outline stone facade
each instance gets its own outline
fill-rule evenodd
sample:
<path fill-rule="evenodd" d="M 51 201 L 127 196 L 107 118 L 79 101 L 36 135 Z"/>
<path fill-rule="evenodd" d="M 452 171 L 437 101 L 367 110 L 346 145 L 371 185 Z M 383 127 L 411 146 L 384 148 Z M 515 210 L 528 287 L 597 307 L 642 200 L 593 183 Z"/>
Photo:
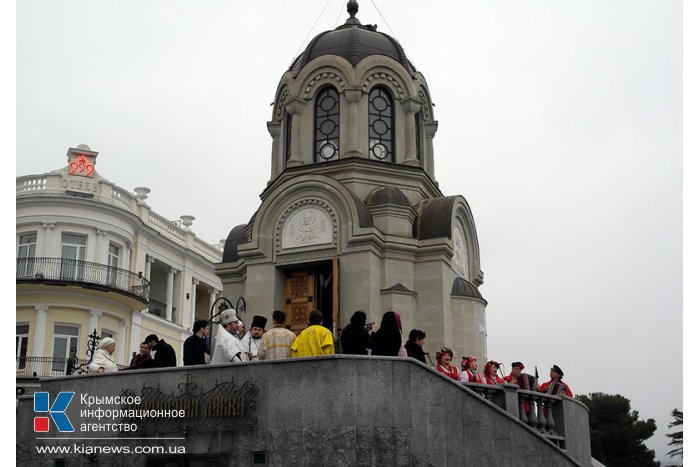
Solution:
<path fill-rule="evenodd" d="M 590 466 L 587 409 L 580 402 L 561 396 L 553 408 L 559 425 L 565 427 L 566 451 L 560 449 L 541 433 L 522 422 L 509 409 L 513 404 L 491 401 L 410 358 L 337 356 L 125 372 L 57 378 L 42 381 L 42 390 L 50 392 L 52 402 L 60 390 L 77 392 L 66 413 L 77 430 L 85 423 L 135 423 L 137 431 L 58 433 L 54 427 L 45 435 L 32 432 L 32 398 L 24 395 L 19 399 L 17 423 L 18 465 L 49 467 L 58 456 L 66 460 L 68 466 L 90 465 L 87 455 L 38 455 L 35 446 L 45 442 L 36 438 L 58 437 L 66 440 L 50 441 L 53 446 L 79 443 L 71 439 L 83 436 L 105 436 L 119 438 L 82 443 L 100 446 L 161 446 L 184 449 L 185 455 L 209 465 L 256 465 L 250 460 L 255 454 L 266 457 L 266 466 L 454 466 L 477 465 L 502 466 Z M 97 419 L 80 410 L 125 408 L 120 404 L 86 406 L 81 397 L 136 396 L 144 398 L 138 408 L 177 408 L 185 411 L 185 418 Z M 148 455 L 98 454 L 95 460 L 102 466 L 161 466 L 164 459 L 184 463 L 184 456 L 173 458 L 152 452 Z M 494 389 L 515 397 L 515 386 Z M 181 439 L 134 440 L 137 436 Z"/>
<path fill-rule="evenodd" d="M 42 377 L 63 374 L 73 346 L 78 359 L 84 359 L 90 333 L 116 338 L 117 346 L 114 357 L 118 364 L 127 365 L 145 337 L 153 332 L 173 346 L 181 362 L 183 341 L 190 336 L 194 319 L 208 319 L 211 306 L 222 291 L 221 281 L 214 271 L 214 264 L 221 261 L 221 249 L 202 240 L 191 229 L 193 217 L 185 215 L 174 222 L 160 215 L 147 204 L 149 189 L 144 187 L 127 190 L 113 183 L 96 170 L 98 153 L 84 144 L 68 149 L 66 165 L 47 173 L 21 176 L 16 179 L 17 282 L 16 288 L 17 376 Z M 60 153 L 56 160 L 65 160 Z"/>
<path fill-rule="evenodd" d="M 392 310 L 400 313 L 405 337 L 413 327 L 427 332 L 426 349 L 433 352 L 443 345 L 451 346 L 457 356 L 473 354 L 481 361 L 486 361 L 486 302 L 477 289 L 483 282 L 476 229 L 470 206 L 462 196 L 443 196 L 434 177 L 433 139 L 437 126 L 426 80 L 406 58 L 400 45 L 394 39 L 358 22 L 352 13 L 345 25 L 315 37 L 282 78 L 276 91 L 271 120 L 267 124 L 272 137 L 271 178 L 261 196 L 262 203 L 249 222 L 235 227 L 227 239 L 222 262 L 217 268 L 227 298 L 245 297 L 249 312 L 270 316 L 275 309 L 285 309 L 289 314 L 306 317 L 311 308 L 319 308 L 326 317 L 323 323 L 337 335 L 356 310 L 366 311 L 369 320 L 379 323 L 384 312 Z M 294 273 L 302 274 L 309 272 L 308 305 L 304 308 L 289 292 Z M 455 287 L 463 280 L 471 286 Z"/>

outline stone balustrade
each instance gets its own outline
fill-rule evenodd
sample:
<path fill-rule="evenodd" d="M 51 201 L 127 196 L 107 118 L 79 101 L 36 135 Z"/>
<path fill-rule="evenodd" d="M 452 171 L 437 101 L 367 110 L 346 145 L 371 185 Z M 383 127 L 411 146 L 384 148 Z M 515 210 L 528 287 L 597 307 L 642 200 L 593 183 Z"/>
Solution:
<path fill-rule="evenodd" d="M 183 228 L 164 217 L 152 211 L 144 202 L 150 190 L 144 187 L 137 187 L 134 193 L 115 185 L 107 180 L 98 178 L 92 179 L 82 177 L 67 179 L 59 173 L 46 173 L 48 174 L 20 176 L 16 178 L 16 196 L 21 197 L 44 194 L 59 195 L 69 190 L 88 193 L 101 202 L 109 203 L 138 215 L 147 225 L 167 235 L 182 244 L 190 244 L 192 249 L 214 263 L 221 261 L 222 251 L 197 237 L 191 230 Z"/>
<path fill-rule="evenodd" d="M 586 449 L 579 443 L 580 433 L 570 433 L 567 438 L 567 425 L 572 425 L 566 419 L 568 413 L 573 418 L 588 417 L 588 409 L 580 401 L 564 396 L 559 396 L 532 391 L 520 390 L 517 385 L 510 384 L 492 385 L 473 383 L 461 383 L 466 387 L 475 392 L 521 421 L 544 436 L 561 449 L 569 451 L 573 450 L 578 451 Z"/>
<path fill-rule="evenodd" d="M 31 176 L 17 177 L 16 182 L 16 193 L 21 194 L 44 190 L 46 189 L 47 179 L 44 175 L 32 175 Z"/>

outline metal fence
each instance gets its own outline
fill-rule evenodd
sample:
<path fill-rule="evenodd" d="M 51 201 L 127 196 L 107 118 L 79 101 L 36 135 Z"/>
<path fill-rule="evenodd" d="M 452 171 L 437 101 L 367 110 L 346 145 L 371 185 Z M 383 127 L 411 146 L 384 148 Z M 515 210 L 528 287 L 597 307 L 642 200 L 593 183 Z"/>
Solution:
<path fill-rule="evenodd" d="M 141 299 L 145 302 L 149 301 L 150 282 L 140 275 L 127 270 L 96 263 L 79 260 L 60 258 L 36 257 L 32 258 L 17 258 L 17 264 L 16 275 L 17 281 L 24 281 L 39 282 L 46 281 L 71 282 L 96 285 L 124 291 Z"/>
<path fill-rule="evenodd" d="M 16 378 L 41 378 L 63 376 L 70 374 L 77 367 L 87 365 L 87 360 L 81 359 L 75 359 L 72 366 L 68 366 L 71 358 L 63 357 L 16 357 Z M 125 365 L 118 365 L 119 369 L 125 368 Z"/>

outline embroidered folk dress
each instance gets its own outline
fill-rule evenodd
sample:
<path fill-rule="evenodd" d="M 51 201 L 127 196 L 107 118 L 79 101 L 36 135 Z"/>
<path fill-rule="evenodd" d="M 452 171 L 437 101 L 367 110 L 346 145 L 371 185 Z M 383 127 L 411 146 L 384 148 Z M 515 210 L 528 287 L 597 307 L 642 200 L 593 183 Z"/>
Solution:
<path fill-rule="evenodd" d="M 459 371 L 456 367 L 452 365 L 448 365 L 447 369 L 440 363 L 439 362 L 436 366 L 437 371 L 457 381 L 459 381 Z"/>
<path fill-rule="evenodd" d="M 485 384 L 492 385 L 496 385 L 503 384 L 504 382 L 503 378 L 497 375 L 495 377 L 491 377 L 484 375 Z"/>
<path fill-rule="evenodd" d="M 461 372 L 460 377 L 460 382 L 466 382 L 484 384 L 482 378 L 476 371 L 466 370 Z"/>

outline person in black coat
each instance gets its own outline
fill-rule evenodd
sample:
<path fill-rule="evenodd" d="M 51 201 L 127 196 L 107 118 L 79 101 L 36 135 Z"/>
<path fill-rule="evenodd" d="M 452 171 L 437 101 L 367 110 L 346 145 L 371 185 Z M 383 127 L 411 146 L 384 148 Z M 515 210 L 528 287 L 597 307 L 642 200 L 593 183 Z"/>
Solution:
<path fill-rule="evenodd" d="M 152 359 L 151 359 L 149 346 L 144 342 L 139 345 L 139 352 L 134 355 L 131 361 L 129 366 L 125 370 L 139 369 L 148 368 Z"/>
<path fill-rule="evenodd" d="M 176 356 L 175 351 L 172 346 L 166 343 L 164 339 L 159 339 L 157 335 L 153 334 L 147 336 L 145 340 L 151 350 L 156 352 L 147 368 L 155 368 L 176 367 Z"/>
<path fill-rule="evenodd" d="M 209 324 L 207 320 L 196 320 L 193 325 L 193 335 L 186 339 L 183 346 L 183 361 L 185 366 L 192 365 L 206 364 L 205 355 L 209 353 L 207 346 L 206 337 L 209 333 Z"/>
<path fill-rule="evenodd" d="M 351 318 L 350 322 L 346 328 L 342 331 L 341 338 L 341 346 L 344 354 L 367 355 L 370 344 L 370 337 L 366 325 L 366 314 L 361 311 L 356 311 Z M 376 331 L 376 325 L 372 324 Z"/>
<path fill-rule="evenodd" d="M 371 334 L 372 351 L 372 355 L 397 356 L 402 346 L 402 341 L 400 327 L 400 319 L 395 312 L 389 311 L 384 314 L 378 331 Z"/>
<path fill-rule="evenodd" d="M 407 356 L 415 359 L 425 364 L 426 364 L 425 353 L 422 346 L 426 337 L 426 333 L 420 330 L 414 329 L 410 331 L 408 339 L 405 344 L 405 348 L 407 352 Z"/>

